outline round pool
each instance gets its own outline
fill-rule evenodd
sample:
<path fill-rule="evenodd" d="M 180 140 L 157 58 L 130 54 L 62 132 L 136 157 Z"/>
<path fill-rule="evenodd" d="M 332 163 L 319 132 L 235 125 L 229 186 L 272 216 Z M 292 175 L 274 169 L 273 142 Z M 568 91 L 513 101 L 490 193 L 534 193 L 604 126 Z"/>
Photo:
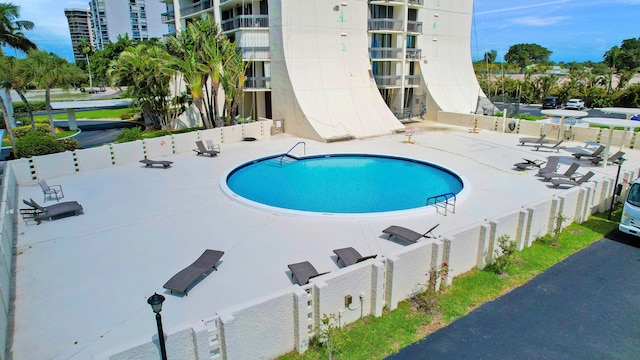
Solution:
<path fill-rule="evenodd" d="M 413 209 L 426 206 L 427 198 L 444 194 L 458 194 L 463 188 L 463 182 L 459 176 L 449 170 L 437 165 L 408 158 L 380 155 L 346 154 L 331 154 L 297 158 L 278 155 L 255 160 L 244 164 L 234 169 L 221 181 L 221 185 L 228 188 L 233 194 L 257 203 L 283 209 L 322 213 L 350 214 L 375 213 Z"/>

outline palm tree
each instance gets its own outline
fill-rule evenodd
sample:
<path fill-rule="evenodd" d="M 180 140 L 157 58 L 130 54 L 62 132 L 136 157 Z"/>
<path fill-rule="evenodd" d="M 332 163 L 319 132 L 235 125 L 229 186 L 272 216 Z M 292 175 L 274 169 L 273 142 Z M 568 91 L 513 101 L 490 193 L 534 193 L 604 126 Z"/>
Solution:
<path fill-rule="evenodd" d="M 614 46 L 603 55 L 606 64 L 610 68 L 609 81 L 607 92 L 613 90 L 613 78 L 617 70 L 618 65 L 622 54 L 622 50 L 618 46 Z"/>
<path fill-rule="evenodd" d="M 34 22 L 23 20 L 18 20 L 20 11 L 20 6 L 9 3 L 0 3 L 0 45 L 7 46 L 20 51 L 27 52 L 31 50 L 37 49 L 37 46 L 22 33 L 22 30 L 31 30 L 34 26 Z"/>
<path fill-rule="evenodd" d="M 195 22 L 189 23 L 186 28 L 174 37 L 169 37 L 167 40 L 168 51 L 174 56 L 168 65 L 181 75 L 187 86 L 194 103 L 200 114 L 205 128 L 209 129 L 213 127 L 212 122 L 212 118 L 208 116 L 203 106 L 204 96 L 203 88 L 208 79 L 208 68 L 205 62 L 205 53 L 200 50 L 206 43 L 206 24 L 211 21 L 203 19 Z"/>
<path fill-rule="evenodd" d="M 142 43 L 134 47 L 130 47 L 121 53 L 118 59 L 112 63 L 109 73 L 116 85 L 121 85 L 121 81 L 125 80 L 129 83 L 125 94 L 135 99 L 141 108 L 144 118 L 150 120 L 156 129 L 165 129 L 169 128 L 178 109 L 170 100 L 169 82 L 175 71 L 166 65 L 171 63 L 171 56 L 159 45 L 154 45 L 146 43 Z"/>
<path fill-rule="evenodd" d="M 22 76 L 28 79 L 32 79 L 39 87 L 45 89 L 45 101 L 52 133 L 52 137 L 55 138 L 55 130 L 51 106 L 51 89 L 57 87 L 68 89 L 75 79 L 77 75 L 78 68 L 70 64 L 65 60 L 54 54 L 44 51 L 30 51 L 25 61 L 21 63 L 19 68 Z"/>
<path fill-rule="evenodd" d="M 37 49 L 37 46 L 24 35 L 21 30 L 30 30 L 34 27 L 34 23 L 30 21 L 18 20 L 20 11 L 20 7 L 11 3 L 0 3 L 0 45 L 4 46 L 8 46 L 14 49 L 26 52 L 33 49 Z M 10 119 L 10 115 L 3 98 L 0 95 L 0 105 L 5 121 L 5 125 L 13 147 L 15 150 L 15 142 L 12 125 Z M 0 57 L 4 55 L 0 47 Z"/>
<path fill-rule="evenodd" d="M 0 87 L 3 87 L 7 89 L 13 89 L 19 96 L 25 105 L 31 124 L 32 130 L 35 130 L 35 125 L 32 110 L 27 99 L 24 94 L 25 85 L 31 82 L 29 78 L 22 76 L 19 68 L 24 59 L 17 59 L 13 57 L 8 57 L 4 56 L 0 58 Z"/>
<path fill-rule="evenodd" d="M 89 55 L 90 55 L 94 52 L 93 48 L 91 44 L 88 39 L 84 38 L 80 40 L 77 46 L 77 47 L 85 56 L 85 58 L 87 69 L 89 76 L 89 87 L 90 91 L 93 88 L 92 83 L 92 76 Z"/>

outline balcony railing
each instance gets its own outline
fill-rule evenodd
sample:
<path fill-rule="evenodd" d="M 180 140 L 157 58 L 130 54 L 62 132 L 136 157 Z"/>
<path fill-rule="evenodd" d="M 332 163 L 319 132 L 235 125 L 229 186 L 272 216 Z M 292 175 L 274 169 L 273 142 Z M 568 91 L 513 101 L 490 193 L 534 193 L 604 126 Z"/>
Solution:
<path fill-rule="evenodd" d="M 239 50 L 242 54 L 242 58 L 244 61 L 255 60 L 270 60 L 270 49 L 267 45 L 267 47 L 239 47 Z"/>
<path fill-rule="evenodd" d="M 376 75 L 375 77 L 374 75 L 375 81 L 378 87 L 396 87 L 401 85 L 401 76 L 393 75 Z"/>
<path fill-rule="evenodd" d="M 406 59 L 411 60 L 420 60 L 421 56 L 421 49 L 409 48 L 407 48 L 406 51 Z"/>
<path fill-rule="evenodd" d="M 407 32 L 412 33 L 417 33 L 422 34 L 422 30 L 423 24 L 422 22 L 414 21 L 408 21 L 407 26 Z"/>
<path fill-rule="evenodd" d="M 403 24 L 402 20 L 388 19 L 370 19 L 368 23 L 369 23 L 369 31 L 403 31 Z"/>
<path fill-rule="evenodd" d="M 401 59 L 401 54 L 402 48 L 398 48 L 374 47 L 376 48 L 369 48 L 370 52 L 370 59 Z"/>
<path fill-rule="evenodd" d="M 239 16 L 226 20 L 221 23 L 221 27 L 223 32 L 230 31 L 241 28 L 268 28 L 269 26 L 268 15 L 245 15 Z"/>
<path fill-rule="evenodd" d="M 408 86 L 419 86 L 421 83 L 421 75 L 408 75 L 406 76 L 405 77 L 405 85 Z"/>
<path fill-rule="evenodd" d="M 368 2 L 374 4 L 383 3 L 387 3 L 399 5 L 404 5 L 404 0 L 371 0 Z M 424 5 L 424 0 L 409 0 L 408 3 L 411 6 L 420 6 Z"/>
<path fill-rule="evenodd" d="M 271 78 L 269 77 L 250 77 L 245 80 L 244 85 L 245 90 L 256 89 L 270 89 L 270 84 Z"/>
<path fill-rule="evenodd" d="M 186 16 L 203 11 L 214 7 L 214 0 L 206 0 L 192 6 L 181 9 L 181 15 Z"/>

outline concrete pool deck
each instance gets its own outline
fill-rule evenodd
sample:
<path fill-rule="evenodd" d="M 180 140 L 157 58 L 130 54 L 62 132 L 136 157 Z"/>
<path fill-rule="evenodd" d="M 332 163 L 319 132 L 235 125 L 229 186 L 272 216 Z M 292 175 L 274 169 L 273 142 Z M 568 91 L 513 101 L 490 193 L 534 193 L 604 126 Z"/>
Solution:
<path fill-rule="evenodd" d="M 155 291 L 167 297 L 162 312 L 164 331 L 170 333 L 211 317 L 218 311 L 293 287 L 286 264 L 309 260 L 320 272 L 338 270 L 331 250 L 351 246 L 364 255 L 393 253 L 404 246 L 382 237 L 382 230 L 393 223 L 421 232 L 439 223 L 436 234 L 441 235 L 561 192 L 536 177 L 533 170 L 521 172 L 513 170 L 513 164 L 524 158 L 542 159 L 550 155 L 562 155 L 562 172 L 574 159 L 569 152 L 536 152 L 529 146 L 517 146 L 519 135 L 482 131 L 478 134 L 469 133 L 467 128 L 435 123 L 420 123 L 424 127 L 412 136 L 413 144 L 405 144 L 406 136 L 400 134 L 344 142 L 322 143 L 281 134 L 262 141 L 224 144 L 219 157 L 211 158 L 185 153 L 163 158 L 174 162 L 172 169 L 146 168 L 136 163 L 47 180 L 49 184 L 60 184 L 64 187 L 65 201 L 77 200 L 84 206 L 84 214 L 35 225 L 19 219 L 16 264 L 15 319 L 11 352 L 14 359 L 72 359 L 101 358 L 149 341 L 157 334 L 153 314 L 145 299 Z M 409 157 L 440 164 L 464 176 L 467 192 L 458 198 L 456 213 L 444 216 L 431 207 L 408 212 L 373 216 L 297 215 L 266 211 L 248 206 L 226 196 L 219 188 L 220 177 L 241 163 L 288 150 L 298 141 L 306 141 L 306 154 L 335 153 L 375 153 Z M 217 270 L 194 285 L 187 296 L 167 292 L 161 287 L 173 274 L 190 264 L 207 248 L 225 251 Z M 598 167 L 582 160 L 580 172 L 594 171 L 596 180 L 604 175 L 615 176 L 618 166 Z M 42 201 L 42 192 L 38 186 L 20 187 L 18 197 Z M 624 169 L 640 167 L 640 151 L 626 149 Z M 302 155 L 302 148 L 296 148 L 292 154 Z"/>

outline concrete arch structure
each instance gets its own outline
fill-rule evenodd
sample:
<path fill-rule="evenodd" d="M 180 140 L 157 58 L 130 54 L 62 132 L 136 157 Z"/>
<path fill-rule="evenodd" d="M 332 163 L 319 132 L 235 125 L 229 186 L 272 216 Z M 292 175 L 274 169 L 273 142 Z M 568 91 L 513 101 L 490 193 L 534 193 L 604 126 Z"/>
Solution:
<path fill-rule="evenodd" d="M 367 20 L 367 1 L 349 1 L 347 6 L 323 0 L 271 0 L 270 5 L 270 25 L 272 77 L 272 97 L 274 105 L 273 119 L 285 119 L 285 131 L 303 137 L 327 141 L 366 137 L 389 134 L 404 128 L 382 100 L 372 76 L 368 52 Z"/>
<path fill-rule="evenodd" d="M 421 63 L 421 67 L 428 89 L 426 118 L 436 120 L 438 110 L 467 114 L 475 112 L 479 97 L 485 97 L 479 85 L 472 65 L 470 39 L 471 33 L 473 6 L 473 0 L 454 0 L 450 1 L 428 0 L 421 18 L 425 25 L 426 30 L 421 42 L 421 46 L 426 57 Z"/>

